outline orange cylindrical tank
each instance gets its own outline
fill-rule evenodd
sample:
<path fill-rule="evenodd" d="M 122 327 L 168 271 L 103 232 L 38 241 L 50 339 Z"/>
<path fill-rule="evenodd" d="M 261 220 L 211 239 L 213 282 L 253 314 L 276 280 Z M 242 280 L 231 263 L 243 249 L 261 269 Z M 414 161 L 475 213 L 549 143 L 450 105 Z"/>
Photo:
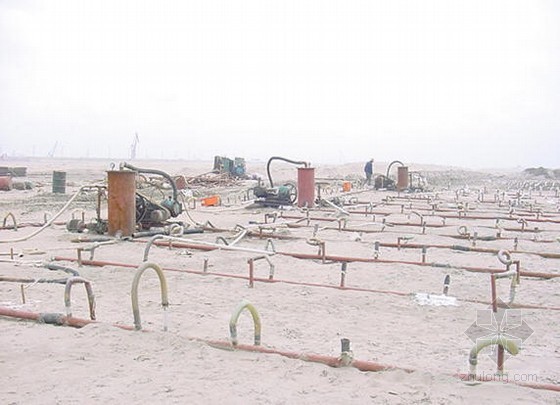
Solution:
<path fill-rule="evenodd" d="M 136 171 L 108 171 L 108 231 L 109 235 L 113 236 L 119 233 L 123 236 L 131 236 L 135 229 L 136 219 L 136 213 L 135 200 L 136 186 L 135 182 L 136 178 Z"/>
<path fill-rule="evenodd" d="M 306 167 L 302 168 L 298 168 L 298 180 L 297 184 L 298 198 L 298 207 L 308 207 L 310 208 L 314 206 L 315 194 L 315 185 L 314 168 Z"/>
<path fill-rule="evenodd" d="M 0 176 L 0 190 L 5 191 L 10 191 L 12 188 L 12 180 L 11 176 Z"/>
<path fill-rule="evenodd" d="M 352 187 L 352 183 L 348 181 L 344 182 L 343 182 L 342 186 L 343 192 L 350 192 Z"/>
<path fill-rule="evenodd" d="M 408 188 L 409 184 L 408 167 L 404 166 L 399 166 L 398 169 L 397 187 L 397 191 L 402 191 Z"/>

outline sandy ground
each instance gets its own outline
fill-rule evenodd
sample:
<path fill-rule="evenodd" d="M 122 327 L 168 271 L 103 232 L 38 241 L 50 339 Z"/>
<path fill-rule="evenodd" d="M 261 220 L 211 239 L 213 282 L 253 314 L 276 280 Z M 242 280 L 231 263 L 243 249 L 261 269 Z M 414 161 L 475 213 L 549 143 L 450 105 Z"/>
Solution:
<path fill-rule="evenodd" d="M 81 328 L 55 326 L 1 316 L 0 403 L 7 404 L 135 403 L 313 404 L 510 403 L 558 403 L 560 386 L 559 278 L 522 277 L 513 302 L 531 307 L 507 315 L 524 321 L 531 333 L 517 329 L 510 333 L 521 338 L 519 354 L 505 357 L 506 376 L 496 377 L 495 355 L 488 347 L 480 352 L 476 375 L 495 380 L 472 384 L 454 375 L 469 372 L 468 355 L 474 344 L 466 330 L 490 309 L 490 274 L 468 271 L 464 267 L 504 269 L 494 253 L 428 247 L 425 262 L 438 264 L 421 266 L 422 250 L 406 248 L 407 244 L 458 246 L 509 250 L 523 271 L 560 275 L 559 260 L 535 253 L 559 254 L 560 219 L 558 191 L 540 183 L 501 174 L 409 165 L 410 170 L 429 171 L 438 184 L 425 192 L 411 194 L 362 188 L 358 183 L 362 175 L 362 163 L 316 167 L 316 177 L 324 183 L 323 198 L 339 197 L 350 216 L 328 207 L 308 211 L 292 207 L 283 210 L 248 205 L 247 190 L 255 184 L 252 180 L 226 187 L 199 187 L 191 192 L 197 199 L 217 193 L 223 198 L 220 207 L 202 207 L 200 202 L 177 218 L 192 229 L 208 222 L 222 230 L 184 235 L 185 239 L 215 244 L 219 236 L 231 242 L 243 227 L 255 230 L 267 220 L 263 238 L 245 236 L 235 247 L 270 251 L 269 236 L 276 252 L 318 254 L 313 238 L 324 241 L 326 254 L 348 258 L 344 289 L 340 289 L 342 262 L 335 260 L 306 260 L 279 253 L 270 256 L 276 282 L 266 282 L 271 266 L 263 259 L 254 262 L 256 281 L 253 288 L 248 285 L 249 259 L 262 256 L 256 252 L 151 246 L 148 260 L 164 268 L 170 307 L 164 312 L 157 273 L 147 269 L 139 284 L 139 308 L 143 333 L 114 326 L 134 326 L 131 291 L 136 268 L 142 265 L 147 237 L 95 247 L 93 260 L 113 263 L 102 267 L 77 264 L 77 248 L 85 248 L 83 258 L 88 260 L 93 242 L 76 243 L 77 238 L 93 238 L 99 235 L 68 232 L 64 224 L 73 217 L 95 218 L 96 194 L 84 193 L 48 228 L 24 241 L 41 224 L 61 209 L 81 184 L 104 184 L 111 161 L 102 160 L 1 160 L 1 166 L 25 166 L 33 189 L 0 192 L 0 215 L 13 214 L 19 226 L 15 232 L 8 217 L 0 234 L 0 277 L 30 279 L 26 282 L 0 282 L 0 307 L 29 313 L 66 313 L 63 284 L 32 282 L 41 279 L 66 279 L 70 274 L 45 269 L 46 262 L 68 267 L 90 282 L 95 296 L 97 322 Z M 217 349 L 209 341 L 230 342 L 230 317 L 243 299 L 253 304 L 262 320 L 262 348 L 300 354 L 299 360 L 275 354 Z M 381 372 L 361 371 L 355 367 L 332 367 L 312 361 L 314 355 L 341 357 L 341 339 L 349 339 L 354 360 L 395 367 Z M 137 167 L 162 170 L 172 175 L 194 176 L 211 170 L 213 162 L 157 161 L 134 161 Z M 85 287 L 75 283 L 71 293 L 72 316 L 87 320 L 90 315 Z M 449 297 L 457 298 L 456 305 L 420 305 L 417 292 L 441 296 L 445 276 L 450 275 Z M 254 327 L 249 311 L 242 311 L 237 324 L 239 344 L 253 345 Z M 275 180 L 296 180 L 295 166 L 279 162 L 273 170 Z M 52 194 L 52 171 L 66 171 L 66 194 Z M 350 261 L 351 257 L 373 259 L 375 242 L 396 243 L 400 237 L 403 248 L 380 247 L 378 262 Z M 507 302 L 510 290 L 509 278 L 497 281 L 498 296 Z M 265 162 L 248 162 L 248 172 L 266 176 Z M 457 229 L 462 226 L 478 240 L 461 239 Z M 352 192 L 342 193 L 343 179 L 354 180 Z M 376 173 L 385 173 L 387 163 L 376 163 Z M 526 190 L 506 189 L 526 182 Z M 102 216 L 107 217 L 107 205 L 103 201 Z M 466 205 L 466 217 L 457 214 Z"/>

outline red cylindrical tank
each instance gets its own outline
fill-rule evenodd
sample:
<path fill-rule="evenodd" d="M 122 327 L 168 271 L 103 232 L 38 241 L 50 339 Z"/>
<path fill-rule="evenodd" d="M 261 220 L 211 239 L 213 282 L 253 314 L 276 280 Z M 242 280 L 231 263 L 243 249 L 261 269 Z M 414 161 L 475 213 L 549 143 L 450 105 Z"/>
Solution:
<path fill-rule="evenodd" d="M 315 194 L 315 185 L 314 168 L 305 167 L 303 168 L 298 168 L 298 180 L 297 184 L 298 194 L 298 207 L 305 207 L 305 206 L 310 208 L 314 206 Z"/>
<path fill-rule="evenodd" d="M 399 166 L 398 169 L 397 187 L 397 191 L 402 191 L 408 188 L 409 184 L 408 167 L 404 166 Z"/>
<path fill-rule="evenodd" d="M 121 236 L 131 236 L 135 229 L 136 219 L 136 213 L 135 200 L 136 186 L 135 182 L 136 178 L 136 172 L 130 171 L 108 171 L 108 231 L 109 235 L 113 236 L 120 232 Z"/>
<path fill-rule="evenodd" d="M 12 188 L 12 180 L 11 176 L 0 176 L 0 190 L 5 191 L 10 191 Z"/>

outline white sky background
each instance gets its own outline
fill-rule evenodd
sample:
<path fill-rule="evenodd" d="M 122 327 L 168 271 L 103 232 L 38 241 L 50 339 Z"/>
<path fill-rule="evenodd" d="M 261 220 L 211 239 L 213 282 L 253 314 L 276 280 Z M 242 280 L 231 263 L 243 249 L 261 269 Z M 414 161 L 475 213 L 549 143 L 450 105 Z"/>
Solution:
<path fill-rule="evenodd" d="M 135 132 L 139 134 L 138 157 L 207 159 L 217 155 L 265 160 L 274 155 L 315 163 L 364 161 L 373 156 L 376 160 L 442 164 L 469 167 L 560 167 L 560 2 L 555 0 L 455 1 L 392 0 L 196 1 L 0 1 L 0 153 L 44 157 L 58 141 L 56 156 L 127 158 Z"/>

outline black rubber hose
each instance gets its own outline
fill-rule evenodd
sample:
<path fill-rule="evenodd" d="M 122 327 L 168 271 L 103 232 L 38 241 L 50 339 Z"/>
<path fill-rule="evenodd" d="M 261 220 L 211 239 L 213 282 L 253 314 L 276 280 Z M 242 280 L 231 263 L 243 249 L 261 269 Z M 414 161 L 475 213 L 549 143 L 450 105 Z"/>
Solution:
<path fill-rule="evenodd" d="M 388 167 L 387 169 L 386 176 L 388 179 L 389 177 L 390 169 L 391 169 L 393 164 L 397 164 L 397 163 L 401 165 L 401 166 L 405 166 L 404 165 L 401 161 L 396 160 L 392 162 L 391 162 Z"/>
<path fill-rule="evenodd" d="M 167 179 L 171 185 L 173 192 L 173 201 L 177 203 L 178 193 L 177 187 L 175 183 L 175 182 L 172 177 L 168 174 L 162 171 L 154 169 L 146 169 L 138 168 L 128 163 L 124 162 L 122 165 L 123 167 L 136 171 L 140 173 L 145 173 L 156 174 L 161 176 Z"/>
<path fill-rule="evenodd" d="M 68 267 L 62 266 L 53 263 L 49 263 L 44 266 L 49 270 L 55 270 L 53 271 L 59 270 L 67 273 L 72 275 L 73 276 L 80 276 L 79 272 L 75 270 Z"/>
<path fill-rule="evenodd" d="M 304 167 L 307 167 L 308 163 L 306 162 L 300 161 L 296 161 L 281 157 L 277 156 L 273 156 L 268 160 L 267 167 L 267 173 L 270 184 L 270 187 L 274 187 L 274 186 L 270 172 L 270 165 L 273 160 L 281 160 L 290 163 L 298 165 L 304 165 Z"/>

